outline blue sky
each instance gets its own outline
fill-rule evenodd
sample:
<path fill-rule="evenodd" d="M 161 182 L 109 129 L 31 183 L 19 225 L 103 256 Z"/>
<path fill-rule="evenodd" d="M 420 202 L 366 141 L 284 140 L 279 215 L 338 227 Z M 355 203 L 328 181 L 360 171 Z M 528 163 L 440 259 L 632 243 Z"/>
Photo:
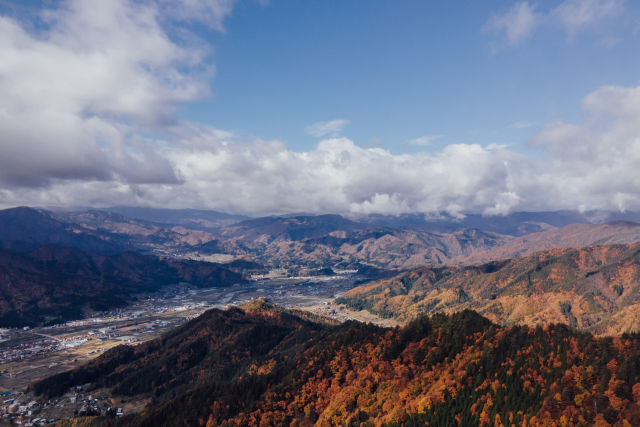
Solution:
<path fill-rule="evenodd" d="M 561 26 L 549 25 L 538 29 L 527 39 L 513 46 L 503 46 L 501 34 L 481 32 L 482 27 L 493 15 L 506 13 L 516 2 L 504 1 L 391 2 L 385 1 L 274 1 L 265 6 L 246 1 L 235 8 L 225 23 L 226 32 L 206 31 L 201 32 L 215 47 L 214 60 L 217 70 L 211 85 L 214 99 L 192 103 L 181 111 L 181 117 L 250 135 L 282 140 L 294 150 L 308 150 L 320 140 L 305 133 L 306 126 L 316 122 L 342 119 L 350 121 L 342 133 L 364 148 L 376 137 L 392 152 L 439 149 L 451 143 L 510 144 L 518 151 L 540 125 L 554 120 L 581 121 L 583 117 L 580 102 L 585 95 L 603 85 L 631 86 L 638 84 L 640 67 L 639 36 L 636 31 L 638 8 L 632 2 L 626 2 L 624 16 L 587 25 L 571 35 Z M 410 146 L 406 142 L 425 135 L 444 135 L 429 146 Z M 538 1 L 535 10 L 544 14 L 559 5 L 558 1 Z M 508 127 L 518 122 L 531 123 L 531 127 L 515 129 Z"/>
<path fill-rule="evenodd" d="M 504 215 L 514 211 L 587 210 L 640 210 L 640 55 L 640 5 L 627 0 L 463 1 L 48 0 L 28 1 L 0 0 L 0 206 L 137 206 L 209 209 L 255 215 L 294 212 L 397 215 L 403 213 Z"/>

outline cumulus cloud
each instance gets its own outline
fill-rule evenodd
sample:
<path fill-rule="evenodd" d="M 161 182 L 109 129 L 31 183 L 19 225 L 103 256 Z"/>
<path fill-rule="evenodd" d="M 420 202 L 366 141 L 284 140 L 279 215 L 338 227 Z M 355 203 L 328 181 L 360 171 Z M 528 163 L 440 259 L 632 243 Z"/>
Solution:
<path fill-rule="evenodd" d="M 90 178 L 57 180 L 47 188 L 0 189 L 0 199 L 6 206 L 24 203 L 44 205 L 66 204 L 103 205 L 121 204 L 172 207 L 196 207 L 247 213 L 317 212 L 398 214 L 408 212 L 434 214 L 443 211 L 460 217 L 467 211 L 499 216 L 517 210 L 599 209 L 640 210 L 640 181 L 636 171 L 640 169 L 640 88 L 601 87 L 584 98 L 583 107 L 589 117 L 584 124 L 558 122 L 545 124 L 527 144 L 548 153 L 541 158 L 531 158 L 498 145 L 483 147 L 477 144 L 451 144 L 439 151 L 397 155 L 381 148 L 360 148 L 351 140 L 341 137 L 324 139 L 312 151 L 294 152 L 281 142 L 256 139 L 248 142 L 233 134 L 195 123 L 179 122 L 169 128 L 166 142 L 156 141 L 155 155 L 169 163 L 181 181 L 163 183 L 99 180 Z"/>
<path fill-rule="evenodd" d="M 160 5 L 165 15 L 175 19 L 204 23 L 217 30 L 224 31 L 223 22 L 226 17 L 231 14 L 234 5 L 237 0 L 161 0 Z"/>
<path fill-rule="evenodd" d="M 528 1 L 515 3 L 508 11 L 501 15 L 497 14 L 493 15 L 489 19 L 483 26 L 481 30 L 484 33 L 504 33 L 505 38 L 508 45 L 513 45 L 517 44 L 531 36 L 536 27 L 540 25 L 544 15 L 534 12 L 535 5 L 530 5 Z"/>
<path fill-rule="evenodd" d="M 208 80 L 212 70 L 206 66 L 206 50 L 200 44 L 186 48 L 170 39 L 161 25 L 163 6 L 152 2 L 81 0 L 68 0 L 57 4 L 57 8 L 44 11 L 41 15 L 49 27 L 41 33 L 33 34 L 26 30 L 31 25 L 0 15 L 0 132 L 2 140 L 2 155 L 0 159 L 0 182 L 9 185 L 43 186 L 53 179 L 69 179 L 118 180 L 135 183 L 178 183 L 180 179 L 166 159 L 158 155 L 137 132 L 176 122 L 176 106 L 208 95 Z M 198 2 L 184 0 L 184 10 L 198 10 Z M 218 1 L 200 2 L 208 8 L 214 8 Z M 221 20 L 226 11 L 212 12 Z M 211 24 L 217 26 L 219 22 L 212 19 Z M 229 2 L 220 0 L 223 6 Z"/>
<path fill-rule="evenodd" d="M 535 11 L 536 5 L 525 1 L 515 3 L 506 13 L 492 15 L 482 27 L 481 32 L 485 34 L 490 33 L 497 34 L 503 38 L 502 43 L 507 46 L 514 46 L 531 37 L 536 29 L 544 25 L 557 27 L 563 29 L 571 38 L 578 31 L 589 28 L 597 28 L 602 30 L 606 24 L 610 23 L 623 12 L 625 0 L 567 0 L 545 13 Z M 604 37 L 602 43 L 614 43 L 619 40 L 609 35 Z"/>
<path fill-rule="evenodd" d="M 518 121 L 508 126 L 508 128 L 513 129 L 522 129 L 531 127 L 534 124 L 529 122 Z"/>
<path fill-rule="evenodd" d="M 640 87 L 629 88 L 612 86 L 607 86 L 598 89 L 583 99 L 583 108 L 590 117 L 585 125 L 560 122 L 547 124 L 530 140 L 529 145 L 545 149 L 554 161 L 553 166 L 541 173 L 538 179 L 539 185 L 554 189 L 550 197 L 564 198 L 576 206 L 584 204 L 588 209 L 597 208 L 611 208 L 623 210 L 640 208 L 640 180 L 634 171 L 640 169 Z"/>
<path fill-rule="evenodd" d="M 502 192 L 495 197 L 496 204 L 494 206 L 485 208 L 482 214 L 486 216 L 501 215 L 507 215 L 520 203 L 521 197 L 514 192 Z"/>
<path fill-rule="evenodd" d="M 372 137 L 369 142 L 368 147 L 384 148 L 384 144 L 379 137 Z"/>
<path fill-rule="evenodd" d="M 493 143 L 489 143 L 485 148 L 485 150 L 492 151 L 504 149 L 508 147 L 513 144 L 505 144 Z"/>
<path fill-rule="evenodd" d="M 338 134 L 349 121 L 337 120 L 309 126 L 311 135 L 325 138 L 311 151 L 295 152 L 279 141 L 246 140 L 230 132 L 176 119 L 175 110 L 180 105 L 208 95 L 208 81 L 212 71 L 206 60 L 207 46 L 171 40 L 163 26 L 168 19 L 191 19 L 188 14 L 171 18 L 164 2 L 67 0 L 43 15 L 49 26 L 36 36 L 25 29 L 28 25 L 7 17 L 0 17 L 0 142 L 0 205 L 82 205 L 105 206 L 117 204 L 178 208 L 195 207 L 242 213 L 328 212 L 397 214 L 411 212 L 435 215 L 443 211 L 460 218 L 467 211 L 499 216 L 515 210 L 598 209 L 640 210 L 640 92 L 640 87 L 601 87 L 583 99 L 586 123 L 547 123 L 527 143 L 546 155 L 536 159 L 508 149 L 506 144 L 453 144 L 434 152 L 393 154 L 376 139 L 367 149 Z M 203 22 L 220 29 L 232 3 L 222 1 Z M 213 3 L 186 2 L 198 10 Z M 417 138 L 422 144 L 432 142 L 435 135 Z"/>
<path fill-rule="evenodd" d="M 114 199 L 121 203 L 161 206 L 197 206 L 237 212 L 289 212 L 293 211 L 382 213 L 395 214 L 406 212 L 437 212 L 450 208 L 455 214 L 463 209 L 481 210 L 496 203 L 496 197 L 506 189 L 504 177 L 508 175 L 505 159 L 522 156 L 506 151 L 497 157 L 478 145 L 451 145 L 436 154 L 394 155 L 380 148 L 362 149 L 346 138 L 332 138 L 321 141 L 315 151 L 293 152 L 280 142 L 258 140 L 247 142 L 220 139 L 214 129 L 196 125 L 173 129 L 177 146 L 159 150 L 159 154 L 168 159 L 182 179 L 184 183 L 150 184 L 135 184 L 112 181 L 72 180 L 53 185 L 45 192 L 34 189 L 19 192 L 6 191 L 1 195 L 5 203 L 27 199 L 32 203 L 47 204 L 76 204 L 80 198 L 93 205 L 112 204 Z"/>
<path fill-rule="evenodd" d="M 567 32 L 571 35 L 580 30 L 592 26 L 597 26 L 611 18 L 617 17 L 622 13 L 624 0 L 566 0 L 550 12 L 550 17 L 557 20 Z"/>
<path fill-rule="evenodd" d="M 322 137 L 328 135 L 334 136 L 338 136 L 344 127 L 350 123 L 349 120 L 340 119 L 336 119 L 328 122 L 318 122 L 306 127 L 306 133 L 313 136 L 318 137 Z"/>
<path fill-rule="evenodd" d="M 426 135 L 428 136 L 424 136 L 413 139 L 409 141 L 409 144 L 412 145 L 424 146 L 429 145 L 434 141 L 443 137 L 445 135 Z"/>

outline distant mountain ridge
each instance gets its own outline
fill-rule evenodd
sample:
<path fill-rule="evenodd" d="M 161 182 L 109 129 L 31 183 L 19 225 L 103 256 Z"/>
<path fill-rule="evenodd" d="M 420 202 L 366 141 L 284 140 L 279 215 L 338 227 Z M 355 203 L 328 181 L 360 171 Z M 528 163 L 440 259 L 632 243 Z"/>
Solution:
<path fill-rule="evenodd" d="M 441 213 L 431 217 L 420 214 L 402 214 L 398 216 L 387 216 L 375 214 L 367 215 L 346 215 L 352 220 L 377 226 L 407 229 L 415 229 L 447 233 L 468 228 L 518 237 L 533 233 L 548 231 L 574 224 L 599 224 L 614 221 L 623 221 L 640 222 L 640 212 L 617 212 L 595 211 L 582 212 L 574 211 L 531 212 L 521 211 L 505 215 L 485 216 L 478 214 L 467 214 L 462 218 L 457 218 L 445 213 Z"/>
<path fill-rule="evenodd" d="M 132 250 L 158 254 L 194 257 L 211 254 L 227 254 L 249 257 L 262 264 L 274 266 L 294 266 L 329 267 L 342 263 L 346 265 L 367 265 L 378 268 L 404 270 L 437 264 L 470 264 L 527 255 L 542 249 L 573 246 L 579 247 L 599 243 L 628 243 L 640 240 L 640 233 L 636 233 L 630 223 L 588 224 L 583 222 L 601 220 L 615 215 L 610 213 L 584 214 L 573 212 L 557 212 L 539 213 L 521 212 L 501 217 L 488 218 L 470 215 L 463 220 L 447 217 L 430 220 L 418 215 L 401 215 L 395 218 L 371 215 L 351 219 L 338 215 L 267 217 L 239 221 L 240 217 L 211 211 L 140 209 L 158 220 L 184 219 L 201 221 L 206 213 L 208 220 L 232 221 L 226 225 L 219 224 L 209 232 L 187 226 L 131 218 L 114 212 L 91 210 L 59 214 L 27 208 L 0 211 L 0 241 L 15 248 L 26 245 L 51 243 L 82 248 L 87 251 L 111 254 Z M 491 228 L 525 236 L 514 239 L 513 235 L 486 231 Z M 584 221 L 564 228 L 555 227 L 571 221 Z M 464 228 L 463 225 L 475 225 L 485 228 Z M 547 231 L 530 234 L 533 229 Z M 137 208 L 125 208 L 135 213 Z"/>
<path fill-rule="evenodd" d="M 572 247 L 577 248 L 593 245 L 601 245 L 624 244 L 640 242 L 640 224 L 626 221 L 613 221 L 602 224 L 573 224 L 562 228 L 544 232 L 530 234 L 513 240 L 495 249 L 489 251 L 456 258 L 450 261 L 454 263 L 475 264 L 497 260 L 522 257 L 547 249 Z"/>
<path fill-rule="evenodd" d="M 115 206 L 116 207 L 103 208 L 99 210 L 117 213 L 133 219 L 139 219 L 156 223 L 180 225 L 190 228 L 209 232 L 213 232 L 225 226 L 231 225 L 238 222 L 251 219 L 249 216 L 231 214 L 210 210 L 188 209 L 167 209 L 136 207 Z"/>
<path fill-rule="evenodd" d="M 195 250 L 202 250 L 209 253 L 246 254 L 245 250 L 233 242 L 216 236 L 207 232 L 169 224 L 155 223 L 138 219 L 132 219 L 118 213 L 96 210 L 91 210 L 80 212 L 72 212 L 65 215 L 69 220 L 87 229 L 103 233 L 111 233 L 114 239 L 119 239 L 137 248 L 155 252 L 159 254 Z"/>
<path fill-rule="evenodd" d="M 371 264 L 381 268 L 405 269 L 430 264 L 441 264 L 454 257 L 486 251 L 510 241 L 513 237 L 483 232 L 479 230 L 462 230 L 452 233 L 427 232 L 418 230 L 401 230 L 381 227 L 348 232 L 337 230 L 322 236 L 295 241 L 291 240 L 276 240 L 259 248 L 260 255 L 266 259 L 283 263 L 290 262 L 301 264 L 331 265 L 342 262 Z"/>
<path fill-rule="evenodd" d="M 383 227 L 449 233 L 465 229 L 478 229 L 483 231 L 520 237 L 527 234 L 561 228 L 571 224 L 597 224 L 614 221 L 623 221 L 640 222 L 640 212 L 588 211 L 584 212 L 564 210 L 547 212 L 514 212 L 506 215 L 486 216 L 479 214 L 467 213 L 461 218 L 453 216 L 444 212 L 426 215 L 420 213 L 393 215 L 369 214 L 342 214 L 343 219 L 362 224 L 364 228 Z M 298 213 L 257 217 L 252 217 L 209 210 L 187 209 L 168 209 L 116 206 L 105 208 L 76 207 L 74 211 L 99 210 L 113 212 L 132 218 L 158 223 L 180 225 L 213 233 L 222 228 L 232 226 L 240 222 L 258 219 L 285 219 L 299 217 L 319 217 L 327 214 Z M 60 208 L 52 207 L 44 209 L 56 212 L 69 212 L 70 208 Z"/>
<path fill-rule="evenodd" d="M 265 244 L 282 241 L 299 241 L 305 239 L 323 236 L 335 231 L 343 231 L 348 232 L 367 229 L 367 225 L 355 222 L 338 215 L 321 215 L 317 216 L 301 216 L 284 218 L 280 217 L 266 217 L 244 221 L 221 229 L 220 234 L 225 237 L 242 239 Z"/>

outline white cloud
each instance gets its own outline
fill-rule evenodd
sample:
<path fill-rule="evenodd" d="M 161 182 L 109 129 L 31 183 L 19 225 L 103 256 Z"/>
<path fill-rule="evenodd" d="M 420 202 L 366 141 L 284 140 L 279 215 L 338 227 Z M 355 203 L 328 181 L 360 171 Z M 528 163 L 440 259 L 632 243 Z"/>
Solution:
<path fill-rule="evenodd" d="M 394 155 L 380 148 L 362 149 L 346 138 L 334 138 L 321 141 L 316 150 L 302 153 L 293 152 L 277 141 L 234 142 L 218 138 L 214 129 L 186 124 L 173 129 L 176 146 L 159 150 L 159 154 L 168 160 L 182 178 L 184 183 L 150 184 L 135 184 L 112 181 L 79 180 L 59 181 L 45 191 L 33 189 L 7 190 L 0 196 L 5 204 L 28 201 L 33 204 L 78 204 L 76 200 L 85 200 L 85 204 L 100 205 L 118 203 L 175 207 L 180 206 L 203 207 L 239 212 L 289 212 L 293 211 L 326 212 L 373 212 L 390 213 L 413 212 L 438 212 L 447 208 L 457 213 L 461 208 L 481 210 L 488 204 L 493 206 L 495 197 L 504 191 L 505 159 L 522 156 L 505 151 L 497 156 L 484 150 L 478 145 L 451 145 L 436 154 Z"/>
<path fill-rule="evenodd" d="M 550 12 L 551 17 L 558 20 L 561 26 L 571 35 L 583 28 L 600 25 L 607 20 L 618 16 L 622 13 L 624 0 L 566 0 Z"/>
<path fill-rule="evenodd" d="M 349 120 L 340 119 L 336 119 L 328 122 L 318 122 L 306 127 L 305 131 L 310 135 L 317 137 L 322 137 L 326 135 L 338 136 L 344 127 L 350 123 Z"/>
<path fill-rule="evenodd" d="M 151 131 L 175 122 L 177 105 L 208 96 L 208 80 L 213 68 L 206 65 L 207 47 L 199 43 L 184 45 L 171 41 L 161 23 L 174 17 L 163 15 L 165 4 L 124 0 L 68 0 L 54 3 L 58 8 L 42 11 L 41 16 L 49 26 L 36 36 L 27 30 L 31 24 L 0 15 L 0 132 L 2 136 L 2 155 L 0 159 L 0 184 L 11 185 L 42 186 L 55 179 L 81 179 L 114 180 L 135 183 L 175 183 L 181 180 L 167 160 L 146 144 L 146 140 L 138 136 L 138 131 Z M 216 28 L 227 13 L 230 3 L 225 0 L 201 1 L 183 0 L 183 13 L 200 10 L 209 14 L 205 20 Z"/>
<path fill-rule="evenodd" d="M 495 197 L 496 204 L 492 207 L 488 207 L 483 210 L 483 215 L 487 216 L 500 215 L 506 215 L 513 211 L 516 206 L 520 203 L 521 197 L 514 192 L 502 192 Z"/>
<path fill-rule="evenodd" d="M 22 204 L 41 205 L 88 205 L 101 206 L 119 204 L 165 207 L 196 207 L 247 213 L 317 212 L 397 214 L 407 212 L 435 214 L 443 211 L 459 217 L 466 211 L 498 216 L 516 210 L 601 209 L 640 210 L 640 181 L 636 172 L 640 169 L 640 87 L 628 88 L 611 86 L 598 89 L 584 98 L 583 106 L 589 117 L 585 124 L 556 122 L 544 125 L 528 143 L 548 153 L 538 160 L 509 150 L 502 144 L 491 144 L 484 148 L 476 144 L 452 144 L 437 152 L 395 155 L 381 148 L 362 149 L 346 138 L 325 138 L 313 151 L 295 152 L 279 141 L 244 141 L 233 134 L 195 123 L 179 122 L 167 129 L 166 140 L 145 144 L 155 149 L 143 154 L 164 163 L 179 179 L 172 181 L 94 177 L 90 175 L 57 177 L 47 187 L 4 184 L 0 189 L 0 204 L 7 206 Z M 61 171 L 67 163 L 54 156 L 50 167 Z M 154 170 L 141 169 L 138 173 L 144 176 Z"/>
<path fill-rule="evenodd" d="M 508 128 L 513 129 L 522 129 L 531 127 L 533 124 L 534 123 L 518 121 L 508 126 Z"/>
<path fill-rule="evenodd" d="M 236 0 L 160 0 L 160 5 L 164 14 L 174 19 L 205 23 L 216 30 L 224 31 L 223 22 L 226 17 L 230 15 Z"/>
<path fill-rule="evenodd" d="M 611 36 L 606 36 L 596 42 L 595 46 L 599 47 L 607 49 L 607 48 L 611 48 L 617 45 L 622 42 L 622 38 Z"/>
<path fill-rule="evenodd" d="M 623 13 L 625 0 L 566 0 L 547 13 L 535 12 L 536 5 L 526 1 L 515 3 L 505 14 L 495 14 L 490 17 L 481 29 L 482 34 L 493 33 L 504 37 L 502 42 L 508 46 L 514 46 L 531 37 L 536 29 L 544 25 L 559 27 L 568 33 L 570 38 L 581 29 L 596 29 L 603 30 L 607 24 L 610 24 Z M 618 38 L 608 35 L 603 38 L 601 43 L 606 46 L 619 42 Z"/>
<path fill-rule="evenodd" d="M 460 217 L 465 211 L 499 216 L 515 210 L 601 209 L 640 210 L 640 179 L 636 173 L 640 168 L 640 88 L 603 87 L 584 97 L 583 106 L 589 117 L 585 124 L 556 122 L 543 126 L 528 143 L 548 153 L 540 159 L 533 159 L 498 144 L 484 148 L 476 144 L 452 144 L 437 152 L 395 155 L 381 148 L 363 149 L 344 137 L 324 139 L 313 151 L 295 152 L 279 141 L 243 141 L 232 134 L 194 123 L 179 122 L 171 127 L 166 142 L 157 141 L 155 155 L 168 163 L 180 181 L 161 183 L 146 182 L 134 183 L 122 179 L 100 180 L 89 178 L 56 179 L 48 188 L 4 187 L 0 192 L 0 202 L 6 206 L 19 204 L 48 205 L 107 205 L 120 204 L 171 207 L 196 207 L 247 213 L 318 212 L 395 214 L 409 212 L 433 214 L 444 211 Z"/>
<path fill-rule="evenodd" d="M 515 45 L 530 37 L 536 27 L 540 25 L 543 18 L 543 15 L 534 12 L 535 5 L 530 5 L 528 1 L 516 3 L 505 13 L 501 15 L 493 15 L 483 26 L 481 30 L 484 33 L 504 33 L 506 41 L 508 45 Z"/>
<path fill-rule="evenodd" d="M 451 144 L 439 151 L 396 155 L 380 146 L 364 149 L 338 134 L 348 121 L 336 120 L 311 126 L 314 135 L 329 135 L 313 150 L 295 153 L 279 141 L 244 140 L 233 133 L 176 119 L 176 107 L 207 95 L 211 67 L 200 68 L 207 55 L 206 45 L 172 42 L 162 24 L 169 19 L 162 4 L 152 2 L 68 0 L 44 16 L 51 27 L 37 37 L 25 30 L 29 25 L 0 16 L 0 205 L 139 205 L 176 208 L 195 207 L 247 213 L 319 212 L 388 213 L 418 212 L 434 215 L 443 211 L 458 217 L 469 211 L 499 216 L 513 210 L 600 209 L 640 210 L 640 87 L 603 87 L 586 96 L 582 102 L 589 119 L 584 123 L 550 123 L 542 126 L 529 143 L 548 154 L 537 160 L 509 150 L 505 144 Z M 219 29 L 230 3 L 221 2 L 221 11 L 206 18 L 207 24 Z M 432 142 L 437 134 L 416 139 L 422 144 Z"/>
<path fill-rule="evenodd" d="M 427 135 L 429 136 L 424 136 L 413 139 L 409 141 L 410 146 L 411 145 L 417 145 L 422 146 L 429 145 L 434 141 L 443 137 L 445 135 Z"/>
<path fill-rule="evenodd" d="M 369 142 L 368 147 L 379 148 L 383 148 L 384 146 L 384 144 L 379 137 L 373 137 L 370 139 L 370 144 Z"/>
<path fill-rule="evenodd" d="M 488 215 L 503 214 L 513 210 L 602 209 L 640 210 L 640 179 L 636 173 L 640 168 L 640 86 L 631 88 L 606 86 L 584 97 L 583 106 L 589 117 L 585 124 L 548 123 L 528 143 L 544 150 L 548 154 L 538 160 L 510 151 L 498 144 L 484 148 L 476 144 L 452 144 L 437 152 L 395 155 L 381 148 L 362 149 L 346 138 L 332 138 L 321 141 L 316 150 L 296 153 L 277 141 L 234 142 L 236 138 L 205 126 L 184 123 L 174 127 L 172 139 L 176 142 L 158 151 L 158 156 L 166 159 L 184 182 L 173 184 L 132 184 L 112 182 L 113 190 L 87 191 L 74 204 L 91 204 L 96 196 L 106 201 L 129 199 L 131 204 L 147 203 L 159 206 L 198 206 L 240 212 L 288 212 L 292 211 L 382 213 L 418 212 L 431 213 L 446 211 L 455 214 L 471 211 Z M 76 194 L 63 183 L 60 188 L 64 194 Z M 73 187 L 92 188 L 90 184 L 76 182 Z"/>
<path fill-rule="evenodd" d="M 489 143 L 485 148 L 485 150 L 490 151 L 492 151 L 504 149 L 512 145 L 513 144 L 505 144 L 493 143 Z"/>

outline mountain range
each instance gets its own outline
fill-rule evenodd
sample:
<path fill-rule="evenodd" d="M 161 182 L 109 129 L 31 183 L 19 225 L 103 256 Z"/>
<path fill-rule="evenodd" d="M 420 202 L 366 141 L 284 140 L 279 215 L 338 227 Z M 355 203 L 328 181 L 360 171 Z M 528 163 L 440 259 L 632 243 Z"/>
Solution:
<path fill-rule="evenodd" d="M 237 221 L 243 218 L 213 211 L 140 209 L 124 208 L 120 210 L 161 220 L 165 223 L 130 218 L 112 211 L 90 210 L 57 213 L 23 207 L 0 211 L 0 240 L 2 246 L 17 248 L 25 242 L 35 245 L 51 243 L 79 248 L 89 252 L 112 254 L 130 250 L 159 255 L 194 255 L 227 254 L 249 257 L 260 263 L 275 266 L 306 266 L 329 267 L 341 263 L 387 269 L 406 270 L 434 264 L 472 264 L 527 255 L 540 250 L 561 247 L 581 247 L 593 244 L 628 243 L 640 240 L 640 224 L 620 221 L 598 224 L 579 223 L 560 228 L 550 224 L 561 225 L 568 221 L 582 221 L 606 218 L 604 214 L 589 217 L 570 212 L 534 213 L 516 213 L 501 219 L 505 227 L 519 227 L 521 233 L 533 219 L 549 221 L 537 227 L 548 230 L 519 237 L 487 230 L 495 227 L 501 220 L 489 218 L 469 216 L 452 226 L 453 221 L 438 220 L 428 221 L 416 215 L 403 215 L 394 219 L 378 216 L 368 216 L 353 220 L 337 215 L 270 217 L 240 221 L 213 229 L 214 233 L 171 223 L 204 218 Z M 473 224 L 487 228 L 461 228 L 462 224 Z M 450 231 L 435 231 L 436 227 Z M 445 224 L 446 228 L 432 225 Z"/>
<path fill-rule="evenodd" d="M 431 231 L 401 222 L 407 219 L 398 218 L 399 223 L 408 228 L 392 228 L 369 223 L 352 221 L 336 215 L 325 215 L 314 217 L 263 218 L 245 221 L 220 229 L 218 234 L 232 240 L 261 262 L 282 265 L 288 264 L 330 266 L 340 262 L 355 263 L 390 269 L 405 270 L 433 264 L 472 264 L 527 255 L 544 249 L 568 247 L 581 247 L 597 244 L 630 243 L 640 241 L 640 224 L 624 221 L 615 221 L 598 224 L 572 224 L 559 229 L 549 225 L 547 231 L 528 234 L 519 238 L 476 228 L 463 228 L 446 232 Z M 553 214 L 549 220 L 557 224 L 570 217 Z M 529 216 L 523 214 L 523 220 L 529 220 Z"/>
<path fill-rule="evenodd" d="M 483 232 L 475 229 L 466 229 L 450 233 L 442 233 L 413 230 L 402 230 L 379 227 L 375 228 L 348 232 L 337 230 L 321 236 L 299 240 L 275 240 L 268 244 L 258 244 L 254 246 L 259 257 L 266 262 L 288 263 L 304 265 L 322 265 L 329 266 L 342 262 L 367 264 L 381 268 L 396 269 L 406 269 L 429 264 L 440 264 L 457 257 L 490 250 L 512 240 L 511 236 Z"/>
<path fill-rule="evenodd" d="M 48 399 L 80 384 L 90 384 L 88 392 L 107 389 L 112 399 L 153 397 L 142 412 L 114 419 L 101 416 L 59 421 L 61 427 L 154 426 L 305 426 L 393 427 L 440 426 L 629 426 L 640 424 L 640 340 L 638 334 L 598 339 L 560 325 L 540 327 L 501 327 L 472 311 L 419 317 L 403 328 L 387 329 L 369 324 L 350 322 L 335 326 L 277 308 L 260 299 L 245 306 L 224 311 L 213 309 L 168 334 L 137 346 L 117 346 L 83 366 L 30 384 L 29 390 Z"/>
<path fill-rule="evenodd" d="M 236 215 L 210 210 L 184 209 L 164 209 L 135 207 L 118 206 L 100 209 L 104 211 L 116 213 L 134 219 L 138 219 L 161 224 L 180 225 L 192 229 L 213 232 L 225 226 L 231 225 L 244 220 L 249 220 L 252 218 L 244 215 Z"/>
<path fill-rule="evenodd" d="M 69 213 L 64 216 L 70 221 L 92 231 L 109 235 L 114 239 L 121 241 L 138 249 L 159 254 L 165 254 L 189 251 L 202 251 L 208 253 L 243 254 L 247 251 L 231 240 L 223 239 L 205 231 L 191 229 L 180 225 L 170 225 L 129 218 L 117 213 L 107 211 L 91 210 L 87 211 Z"/>
<path fill-rule="evenodd" d="M 408 214 L 402 214 L 397 216 L 371 215 L 347 215 L 350 219 L 375 226 L 380 226 L 405 229 L 416 229 L 448 233 L 468 228 L 518 237 L 533 233 L 547 231 L 573 224 L 599 224 L 614 221 L 621 221 L 640 222 L 640 213 L 630 212 L 591 211 L 583 212 L 573 211 L 529 212 L 521 211 L 504 215 L 486 216 L 478 214 L 466 214 L 460 217 L 456 217 L 443 212 L 436 215 Z"/>
<path fill-rule="evenodd" d="M 548 212 L 514 212 L 506 215 L 488 216 L 470 213 L 459 216 L 453 216 L 445 212 L 430 215 L 418 214 L 385 215 L 375 214 L 349 214 L 342 217 L 362 225 L 363 229 L 382 227 L 398 229 L 415 229 L 434 232 L 449 233 L 469 228 L 517 237 L 537 232 L 547 231 L 573 224 L 598 224 L 614 221 L 640 222 L 640 212 L 628 212 L 592 211 L 581 212 L 568 210 Z M 210 210 L 186 209 L 167 209 L 136 207 L 117 206 L 97 209 L 99 210 L 118 213 L 129 218 L 164 224 L 182 225 L 188 228 L 197 229 L 217 234 L 217 230 L 244 221 L 299 217 L 324 217 L 322 214 L 301 213 L 253 218 L 243 215 L 231 214 Z M 59 213 L 78 212 L 96 209 L 91 207 L 49 207 L 44 209 Z"/>
<path fill-rule="evenodd" d="M 259 262 L 275 265 L 307 265 L 328 267 L 343 261 L 353 263 L 362 262 L 384 268 L 409 268 L 432 263 L 441 263 L 452 258 L 489 250 L 510 241 L 513 237 L 469 229 L 446 233 L 376 227 L 352 221 L 337 215 L 327 215 L 312 217 L 272 217 L 243 221 L 217 230 L 218 235 L 177 225 L 161 224 L 138 219 L 132 219 L 116 213 L 94 210 L 56 214 L 52 212 L 22 207 L 0 211 L 0 224 L 4 224 L 4 229 L 0 228 L 0 241 L 23 242 L 38 244 L 50 243 L 76 247 L 91 252 L 112 254 L 129 250 L 134 250 L 161 255 L 186 254 L 218 254 L 249 255 Z"/>
<path fill-rule="evenodd" d="M 270 217 L 240 221 L 217 229 L 216 234 L 183 226 L 129 218 L 114 212 L 88 210 L 59 213 L 23 207 L 0 211 L 0 247 L 11 252 L 15 260 L 24 255 L 24 262 L 35 254 L 40 246 L 49 244 L 80 249 L 86 257 L 103 256 L 112 257 L 128 252 L 185 260 L 213 254 L 229 254 L 239 257 L 234 263 L 215 266 L 242 274 L 263 270 L 264 266 L 311 267 L 354 269 L 371 278 L 392 276 L 396 273 L 423 268 L 432 272 L 445 265 L 441 270 L 449 272 L 475 265 L 481 270 L 502 260 L 520 258 L 551 248 L 584 247 L 595 244 L 616 244 L 640 241 L 640 224 L 621 221 L 598 224 L 574 224 L 564 227 L 518 237 L 477 229 L 465 228 L 448 232 L 428 231 L 408 222 L 418 222 L 417 216 L 397 217 L 397 224 L 407 228 L 392 228 L 372 223 L 390 220 L 385 217 L 370 216 L 357 221 L 337 215 Z M 548 320 L 537 313 L 513 317 L 509 308 L 499 308 L 496 302 L 473 290 L 463 289 L 464 296 L 458 301 L 450 295 L 412 293 L 410 289 L 398 290 L 390 297 L 383 281 L 344 296 L 352 306 L 365 307 L 381 315 L 398 317 L 402 322 L 423 313 L 468 308 L 476 309 L 496 322 L 525 322 L 570 321 L 558 306 L 560 296 L 544 291 L 545 298 L 553 299 Z M 75 293 L 67 280 L 52 276 L 39 282 L 28 275 L 28 269 L 14 269 L 6 276 L 11 278 L 11 287 L 23 282 L 24 294 L 5 299 L 2 317 L 17 322 L 42 322 L 50 315 L 57 316 L 56 301 L 45 299 L 37 305 L 33 296 L 44 297 L 45 293 L 37 283 L 47 283 L 52 287 L 58 281 L 68 288 L 67 296 Z M 588 298 L 583 294 L 563 294 L 564 301 L 572 306 L 578 327 L 598 333 L 619 332 L 628 322 L 615 313 L 612 304 L 631 316 L 636 309 L 616 301 L 597 303 L 589 316 L 580 314 L 578 298 Z M 104 301 L 92 297 L 100 293 L 90 288 L 77 294 L 78 300 L 68 299 L 67 307 L 91 304 L 104 307 L 124 302 L 117 292 Z M 182 218 L 184 211 L 150 210 L 160 219 Z M 550 212 L 545 219 L 556 224 L 574 216 Z M 509 224 L 531 220 L 533 214 L 522 213 L 504 221 Z M 512 294 L 505 306 L 524 304 L 525 294 L 518 293 L 521 299 L 517 304 Z M 187 214 L 197 219 L 200 211 L 187 210 Z M 30 269 L 43 274 L 35 264 Z M 510 265 L 526 261 L 508 261 Z M 404 281 L 393 279 L 390 284 Z M 543 214 L 534 214 L 539 220 Z M 574 269 L 570 262 L 566 268 Z"/>

